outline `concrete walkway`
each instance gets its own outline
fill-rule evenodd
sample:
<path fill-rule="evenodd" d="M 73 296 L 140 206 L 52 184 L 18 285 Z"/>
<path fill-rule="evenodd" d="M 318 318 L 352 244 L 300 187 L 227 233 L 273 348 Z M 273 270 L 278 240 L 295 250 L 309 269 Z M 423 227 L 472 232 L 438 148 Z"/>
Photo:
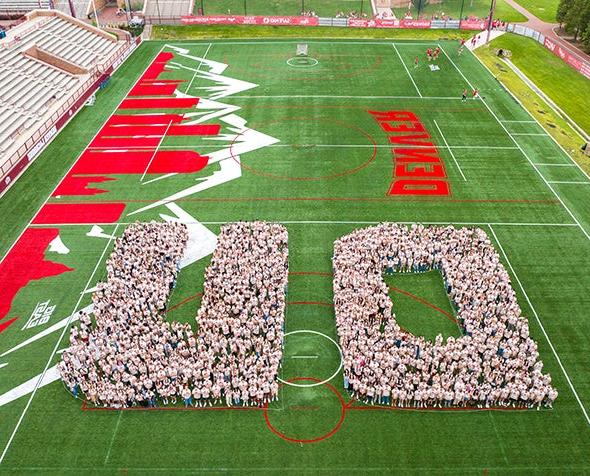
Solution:
<path fill-rule="evenodd" d="M 564 48 L 569 50 L 588 61 L 590 61 L 590 55 L 589 55 L 577 47 L 568 42 L 556 34 L 555 29 L 560 26 L 556 23 L 549 23 L 543 21 L 523 7 L 514 0 L 504 0 L 513 8 L 523 15 L 527 17 L 528 21 L 520 24 L 538 31 L 542 33 L 546 37 L 550 39 Z"/>

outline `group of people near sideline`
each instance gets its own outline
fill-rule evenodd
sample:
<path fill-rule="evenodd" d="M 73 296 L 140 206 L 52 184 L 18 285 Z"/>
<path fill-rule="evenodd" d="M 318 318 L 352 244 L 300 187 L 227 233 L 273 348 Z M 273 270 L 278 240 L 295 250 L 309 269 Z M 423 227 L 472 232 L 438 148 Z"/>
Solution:
<path fill-rule="evenodd" d="M 528 324 L 519 307 L 507 273 L 487 235 L 480 228 L 427 227 L 415 224 L 409 227 L 395 224 L 381 224 L 356 231 L 336 241 L 333 260 L 334 278 L 333 286 L 337 329 L 343 354 L 345 387 L 359 400 L 375 404 L 421 407 L 456 406 L 507 406 L 530 407 L 551 406 L 557 395 L 549 374 L 543 374 L 536 343 L 530 338 Z M 437 336 L 433 342 L 405 331 L 395 322 L 395 305 L 389 297 L 383 273 L 426 272 L 433 270 L 440 272 L 449 297 L 456 310 L 457 319 L 463 335 L 457 338 Z"/>
<path fill-rule="evenodd" d="M 281 225 L 262 222 L 232 223 L 222 227 L 210 266 L 206 269 L 204 291 L 197 317 L 196 332 L 189 323 L 166 322 L 167 303 L 175 283 L 188 238 L 186 225 L 176 223 L 139 223 L 129 226 L 117 240 L 107 265 L 107 280 L 99 285 L 93 296 L 95 324 L 88 314 L 81 314 L 79 327 L 72 327 L 69 348 L 62 353 L 62 359 L 58 366 L 62 379 L 75 396 L 82 393 L 91 404 L 118 408 L 176 403 L 181 398 L 185 405 L 209 405 L 223 402 L 227 405 L 260 405 L 275 399 L 278 393 L 277 373 L 281 362 L 284 330 L 285 298 L 288 270 L 287 230 Z"/>

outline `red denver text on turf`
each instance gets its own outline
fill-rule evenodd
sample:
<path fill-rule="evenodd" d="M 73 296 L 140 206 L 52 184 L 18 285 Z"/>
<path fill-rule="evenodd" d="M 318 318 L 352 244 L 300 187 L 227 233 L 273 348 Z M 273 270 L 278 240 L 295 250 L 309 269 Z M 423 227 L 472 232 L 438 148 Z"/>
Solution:
<path fill-rule="evenodd" d="M 444 164 L 424 125 L 414 113 L 407 111 L 368 111 L 388 135 L 389 142 L 394 145 L 392 149 L 394 166 L 392 180 L 387 195 L 431 195 L 448 196 L 450 192 L 450 186 L 448 182 Z"/>

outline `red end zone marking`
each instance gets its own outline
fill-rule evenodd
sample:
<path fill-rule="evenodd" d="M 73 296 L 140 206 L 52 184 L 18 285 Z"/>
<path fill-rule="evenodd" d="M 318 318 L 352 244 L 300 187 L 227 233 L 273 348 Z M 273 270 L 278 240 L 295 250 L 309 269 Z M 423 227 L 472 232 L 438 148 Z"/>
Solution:
<path fill-rule="evenodd" d="M 193 173 L 201 170 L 208 164 L 208 157 L 189 150 L 167 151 L 159 151 L 153 157 L 154 149 L 142 151 L 120 151 L 116 152 L 104 151 L 85 151 L 71 171 L 75 174 L 142 174 L 145 170 L 153 156 L 152 162 L 146 174 Z"/>
<path fill-rule="evenodd" d="M 199 102 L 199 98 L 178 98 L 175 97 L 171 98 L 133 99 L 124 99 L 119 108 L 120 109 L 180 109 L 193 108 Z"/>
<path fill-rule="evenodd" d="M 332 393 L 336 395 L 341 406 L 341 412 L 339 421 L 331 431 L 321 436 L 311 439 L 305 439 L 293 438 L 285 435 L 272 426 L 268 413 L 268 404 L 265 404 L 264 409 L 264 418 L 268 427 L 274 434 L 287 441 L 295 443 L 315 443 L 327 439 L 336 433 L 340 428 L 346 416 L 346 404 L 343 398 L 337 390 L 329 382 L 324 384 Z M 299 377 L 289 380 L 289 382 L 302 381 L 322 382 L 318 379 L 309 377 Z"/>
<path fill-rule="evenodd" d="M 0 320 L 4 319 L 11 307 L 16 294 L 32 280 L 37 280 L 52 276 L 56 276 L 74 270 L 62 264 L 46 260 L 44 254 L 50 242 L 58 236 L 59 232 L 58 228 L 29 228 L 23 234 L 0 265 Z M 15 318 L 0 324 L 0 333 L 17 319 Z"/>
<path fill-rule="evenodd" d="M 164 125 L 166 126 L 170 123 L 180 123 L 185 118 L 180 114 L 141 114 L 139 115 L 114 115 L 109 118 L 105 126 L 122 125 L 129 125 L 138 124 L 154 126 L 155 125 Z"/>
<path fill-rule="evenodd" d="M 60 224 L 64 223 L 87 224 L 116 223 L 120 218 L 125 208 L 125 203 L 110 203 L 106 204 L 100 203 L 90 203 L 84 204 L 66 203 L 62 204 L 56 203 L 50 203 L 43 206 L 33 220 L 32 224 Z"/>
<path fill-rule="evenodd" d="M 90 188 L 88 187 L 90 183 L 100 183 L 114 180 L 116 179 L 102 176 L 75 176 L 72 174 L 68 174 L 62 181 L 52 195 L 53 197 L 58 196 L 89 195 L 95 195 L 108 192 L 106 190 L 95 188 Z"/>

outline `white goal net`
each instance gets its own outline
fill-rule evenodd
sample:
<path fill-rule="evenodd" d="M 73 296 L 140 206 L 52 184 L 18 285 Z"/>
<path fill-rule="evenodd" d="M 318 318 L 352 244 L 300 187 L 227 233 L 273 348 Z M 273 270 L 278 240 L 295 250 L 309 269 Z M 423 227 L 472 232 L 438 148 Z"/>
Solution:
<path fill-rule="evenodd" d="M 308 56 L 308 44 L 297 44 L 296 56 Z"/>

